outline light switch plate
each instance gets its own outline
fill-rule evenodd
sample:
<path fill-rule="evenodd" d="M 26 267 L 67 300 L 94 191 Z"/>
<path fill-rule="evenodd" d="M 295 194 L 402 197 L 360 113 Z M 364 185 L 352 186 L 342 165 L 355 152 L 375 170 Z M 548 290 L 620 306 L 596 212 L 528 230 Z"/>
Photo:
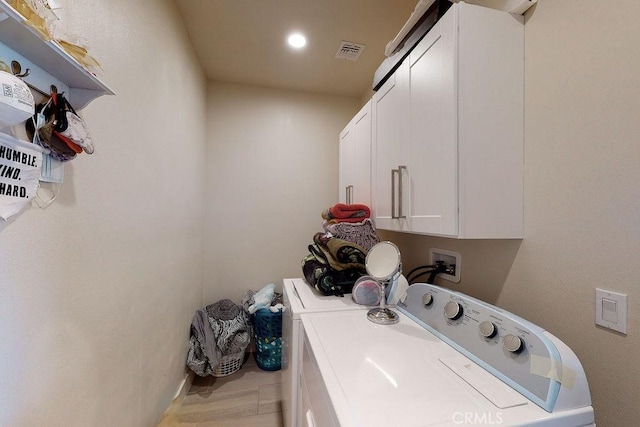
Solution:
<path fill-rule="evenodd" d="M 627 331 L 627 295 L 606 290 L 596 288 L 595 309 L 595 324 L 619 332 L 626 335 Z"/>

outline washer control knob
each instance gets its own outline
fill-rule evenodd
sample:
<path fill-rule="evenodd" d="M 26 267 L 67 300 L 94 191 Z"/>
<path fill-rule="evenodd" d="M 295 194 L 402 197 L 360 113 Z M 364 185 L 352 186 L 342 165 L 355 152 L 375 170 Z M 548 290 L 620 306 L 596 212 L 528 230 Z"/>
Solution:
<path fill-rule="evenodd" d="M 433 297 L 431 293 L 427 293 L 423 295 L 422 300 L 424 306 L 427 307 L 432 305 L 433 303 Z"/>
<path fill-rule="evenodd" d="M 452 301 L 450 301 L 445 305 L 444 310 L 444 314 L 448 319 L 455 320 L 461 317 L 463 313 L 463 308 L 459 303 Z"/>
<path fill-rule="evenodd" d="M 523 350 L 524 344 L 521 338 L 513 334 L 507 334 L 504 338 L 503 343 L 503 347 L 508 351 L 512 353 L 518 353 Z"/>
<path fill-rule="evenodd" d="M 484 321 L 480 323 L 479 328 L 480 333 L 483 337 L 487 338 L 491 338 L 495 336 L 497 332 L 497 330 L 496 325 L 491 322 L 487 321 Z"/>

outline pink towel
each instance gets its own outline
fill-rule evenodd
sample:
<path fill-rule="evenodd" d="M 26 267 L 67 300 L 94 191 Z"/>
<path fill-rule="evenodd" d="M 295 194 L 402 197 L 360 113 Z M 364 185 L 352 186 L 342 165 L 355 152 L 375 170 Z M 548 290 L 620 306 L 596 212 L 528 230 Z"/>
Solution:
<path fill-rule="evenodd" d="M 348 205 L 339 203 L 322 213 L 322 217 L 327 220 L 332 220 L 338 222 L 360 222 L 370 217 L 370 209 L 368 206 L 361 204 L 354 204 Z"/>

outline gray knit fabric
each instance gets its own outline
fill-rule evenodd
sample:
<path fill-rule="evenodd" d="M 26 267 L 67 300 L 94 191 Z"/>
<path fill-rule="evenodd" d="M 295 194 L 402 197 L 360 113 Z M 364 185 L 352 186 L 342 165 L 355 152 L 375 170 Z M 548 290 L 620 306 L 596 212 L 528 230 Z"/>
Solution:
<path fill-rule="evenodd" d="M 207 307 L 207 311 L 211 327 L 216 337 L 216 345 L 223 354 L 233 354 L 243 351 L 249 343 L 250 337 L 250 331 L 247 325 L 247 320 L 241 308 L 231 301 L 227 300 L 222 300 L 213 305 Z"/>
<path fill-rule="evenodd" d="M 225 320 L 230 320 L 236 317 L 240 311 L 240 307 L 232 301 L 228 299 L 224 299 L 219 301 L 212 305 L 207 306 L 206 309 L 207 313 L 210 318 Z"/>
<path fill-rule="evenodd" d="M 337 223 L 331 223 L 325 222 L 323 225 L 324 230 L 330 232 L 333 237 L 355 243 L 359 245 L 368 251 L 376 244 L 380 242 L 380 239 L 370 218 L 368 218 L 363 221 L 358 223 L 341 222 Z"/>
<path fill-rule="evenodd" d="M 191 326 L 191 333 L 189 350 L 187 358 L 187 364 L 197 375 L 202 376 L 211 375 L 214 371 L 218 364 L 222 355 L 220 350 L 216 347 L 216 339 L 213 330 L 211 329 L 208 316 L 205 310 L 198 309 L 194 315 Z"/>

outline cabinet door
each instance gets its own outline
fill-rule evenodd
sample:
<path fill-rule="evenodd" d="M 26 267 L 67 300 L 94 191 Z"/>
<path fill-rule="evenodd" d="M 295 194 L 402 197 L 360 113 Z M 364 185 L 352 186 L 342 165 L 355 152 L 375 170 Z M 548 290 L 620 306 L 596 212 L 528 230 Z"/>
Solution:
<path fill-rule="evenodd" d="M 339 149 L 339 202 L 344 203 L 349 203 L 349 195 L 354 184 L 354 180 L 352 176 L 354 168 L 353 166 L 355 154 L 355 144 L 352 123 L 349 123 L 340 134 Z"/>
<path fill-rule="evenodd" d="M 523 238 L 524 144 L 524 17 L 465 3 L 457 3 L 458 13 L 458 104 L 459 222 L 458 237 L 463 238 Z"/>
<path fill-rule="evenodd" d="M 372 105 L 372 207 L 376 225 L 379 229 L 400 230 L 407 230 L 407 222 L 399 219 L 402 204 L 399 188 L 400 174 L 402 170 L 399 166 L 406 166 L 403 150 L 407 142 L 408 106 L 406 83 L 404 76 L 407 67 L 404 63 L 374 95 Z"/>
<path fill-rule="evenodd" d="M 352 197 L 352 203 L 363 204 L 371 207 L 371 105 L 369 101 L 353 119 L 352 123 L 353 141 L 352 162 L 353 168 L 352 173 L 353 187 L 351 191 Z"/>
<path fill-rule="evenodd" d="M 371 205 L 371 113 L 370 102 L 368 102 L 354 117 L 340 134 L 339 157 L 339 202 L 344 203 Z"/>
<path fill-rule="evenodd" d="M 456 35 L 455 14 L 447 13 L 430 31 L 410 55 L 409 60 L 410 65 L 408 74 L 410 107 L 410 149 L 408 171 L 410 178 L 409 223 L 412 232 L 456 236 L 458 232 L 457 131 L 456 60 Z"/>

